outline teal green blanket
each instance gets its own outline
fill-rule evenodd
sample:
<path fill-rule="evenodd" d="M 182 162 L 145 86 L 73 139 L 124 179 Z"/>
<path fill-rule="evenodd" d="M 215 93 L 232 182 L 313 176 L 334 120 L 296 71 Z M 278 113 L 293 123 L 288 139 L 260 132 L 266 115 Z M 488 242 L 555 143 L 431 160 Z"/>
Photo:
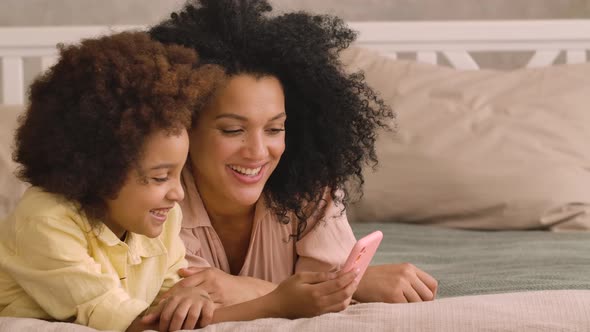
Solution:
<path fill-rule="evenodd" d="M 431 226 L 390 223 L 386 224 L 352 224 L 357 239 L 375 230 L 382 230 L 384 238 L 372 264 L 410 262 L 431 274 L 439 281 L 438 298 L 468 295 L 513 292 L 519 291 L 565 289 L 590 289 L 590 233 L 554 233 L 542 231 L 504 231 L 498 232 L 472 231 L 442 228 Z"/>

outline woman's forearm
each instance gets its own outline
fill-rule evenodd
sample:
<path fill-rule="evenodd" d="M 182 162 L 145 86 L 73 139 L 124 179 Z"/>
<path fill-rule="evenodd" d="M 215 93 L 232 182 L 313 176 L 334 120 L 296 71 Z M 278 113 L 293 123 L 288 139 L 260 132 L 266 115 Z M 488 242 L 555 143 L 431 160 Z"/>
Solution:
<path fill-rule="evenodd" d="M 230 321 L 245 321 L 263 318 L 282 317 L 280 305 L 272 292 L 256 299 L 225 307 L 222 307 L 215 310 L 211 324 L 212 323 L 218 323 Z"/>
<path fill-rule="evenodd" d="M 256 298 L 261 297 L 270 293 L 277 288 L 277 284 L 264 280 L 256 278 L 250 277 L 240 276 L 236 278 L 239 278 L 245 281 L 245 286 L 249 287 L 255 291 L 257 295 Z"/>
<path fill-rule="evenodd" d="M 275 290 L 261 297 L 245 302 L 216 309 L 213 314 L 212 323 L 217 323 L 229 321 L 244 321 L 262 318 L 292 318 L 312 317 L 326 313 L 340 311 L 346 308 L 356 287 L 354 279 L 358 275 L 354 270 L 340 275 L 324 272 L 299 272 L 280 283 Z"/>

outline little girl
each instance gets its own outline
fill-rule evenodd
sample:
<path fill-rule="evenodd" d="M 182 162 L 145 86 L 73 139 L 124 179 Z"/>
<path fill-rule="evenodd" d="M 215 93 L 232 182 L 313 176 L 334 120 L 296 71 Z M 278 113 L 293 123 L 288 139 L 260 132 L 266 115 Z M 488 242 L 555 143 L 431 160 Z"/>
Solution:
<path fill-rule="evenodd" d="M 200 66 L 196 52 L 177 46 L 159 44 L 143 33 L 123 33 L 115 35 L 84 41 L 79 45 L 62 48 L 60 61 L 31 86 L 29 110 L 22 117 L 15 138 L 14 160 L 20 164 L 19 177 L 31 185 L 12 214 L 0 224 L 0 316 L 26 317 L 73 322 L 102 330 L 134 331 L 152 327 L 163 331 L 207 325 L 212 316 L 214 306 L 206 292 L 197 287 L 162 301 L 157 298 L 179 280 L 178 269 L 186 266 L 184 246 L 179 237 L 181 213 L 177 203 L 184 195 L 180 182 L 180 174 L 188 153 L 187 129 L 191 126 L 192 112 L 214 89 L 224 72 L 216 66 Z M 158 315 L 157 319 L 140 319 L 146 310 Z"/>

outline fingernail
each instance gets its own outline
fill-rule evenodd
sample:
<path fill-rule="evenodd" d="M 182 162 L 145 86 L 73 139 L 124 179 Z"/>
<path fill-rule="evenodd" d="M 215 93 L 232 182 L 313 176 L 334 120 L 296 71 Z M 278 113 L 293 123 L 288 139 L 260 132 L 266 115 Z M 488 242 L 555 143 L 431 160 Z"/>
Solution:
<path fill-rule="evenodd" d="M 360 274 L 360 269 L 358 268 L 356 268 L 354 272 L 355 272 L 355 276 L 356 275 Z"/>

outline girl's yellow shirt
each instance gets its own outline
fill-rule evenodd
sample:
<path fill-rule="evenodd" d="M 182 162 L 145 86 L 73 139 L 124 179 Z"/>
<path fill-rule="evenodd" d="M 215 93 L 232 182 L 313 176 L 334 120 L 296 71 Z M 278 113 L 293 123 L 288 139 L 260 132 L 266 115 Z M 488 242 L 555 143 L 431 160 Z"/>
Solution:
<path fill-rule="evenodd" d="M 170 212 L 162 233 L 155 239 L 130 232 L 123 242 L 104 225 L 92 228 L 87 220 L 72 203 L 57 195 L 45 192 L 39 188 L 31 187 L 25 193 L 13 213 L 5 220 L 0 222 L 0 316 L 24 317 L 70 321 L 97 329 L 124 331 L 134 319 L 152 304 L 159 294 L 167 290 L 180 280 L 177 270 L 187 266 L 184 246 L 179 236 L 182 214 L 177 204 Z"/>

